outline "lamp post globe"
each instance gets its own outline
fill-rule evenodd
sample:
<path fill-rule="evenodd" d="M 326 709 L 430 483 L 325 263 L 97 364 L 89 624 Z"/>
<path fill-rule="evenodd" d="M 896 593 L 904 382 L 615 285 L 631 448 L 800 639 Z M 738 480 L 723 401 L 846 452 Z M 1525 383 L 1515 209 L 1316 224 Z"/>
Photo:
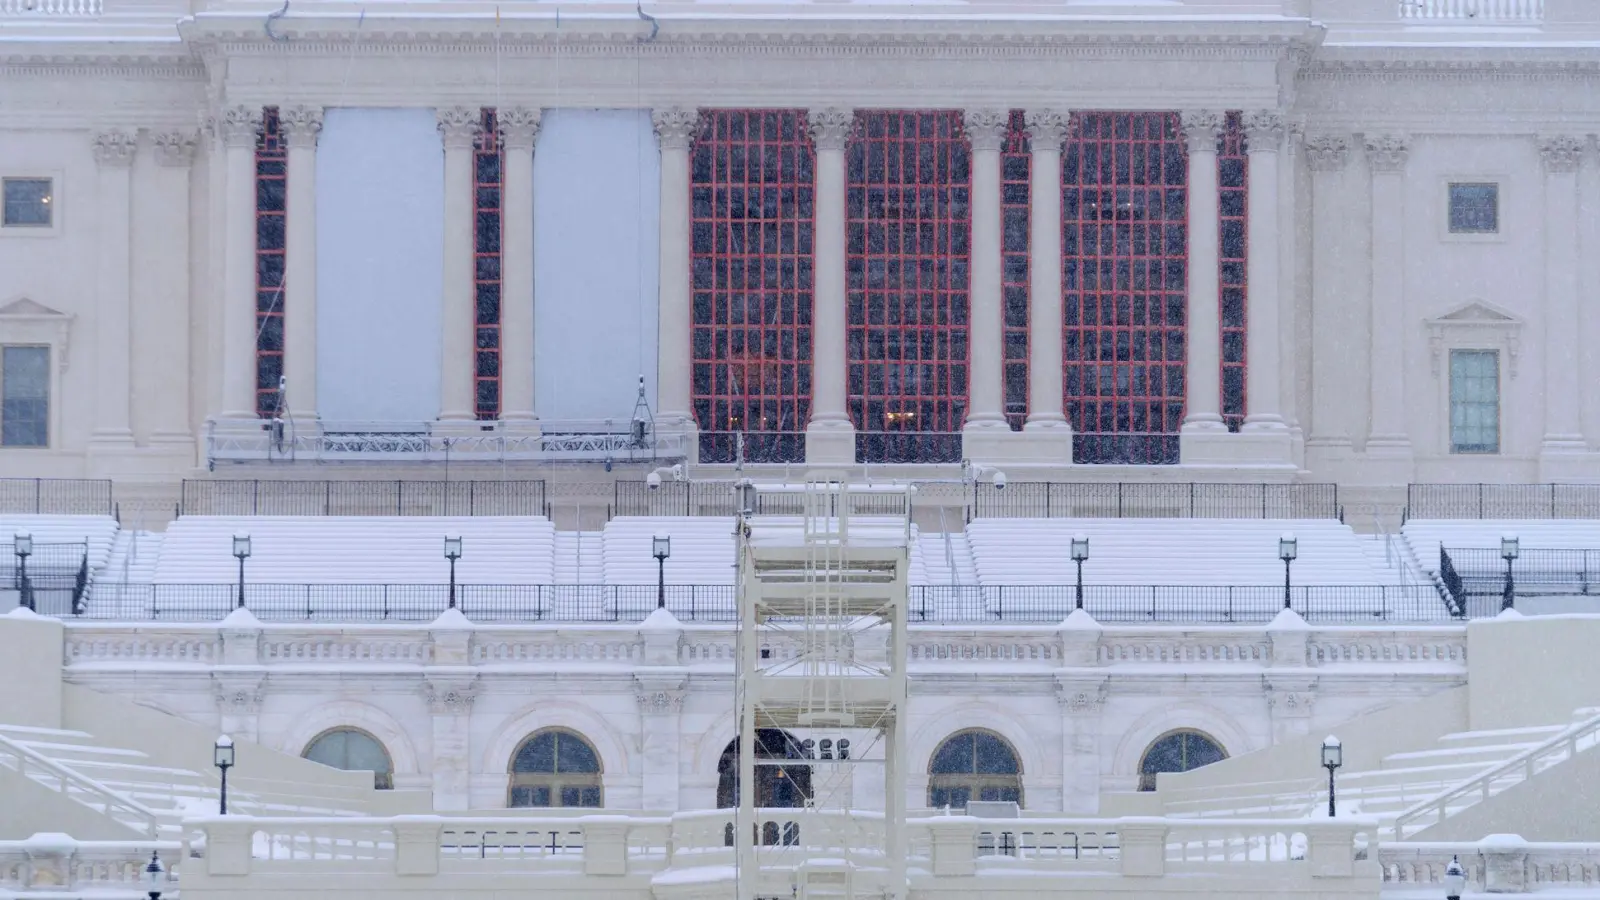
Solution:
<path fill-rule="evenodd" d="M 36 611 L 31 583 L 28 577 L 26 567 L 28 558 L 33 552 L 33 541 L 31 533 L 19 533 L 14 536 L 13 546 L 17 560 L 17 585 L 19 593 L 19 605 L 31 611 Z"/>
<path fill-rule="evenodd" d="M 252 554 L 252 541 L 250 535 L 235 535 L 232 540 L 232 553 L 238 559 L 239 571 L 237 597 L 237 607 L 241 609 L 245 607 L 244 581 L 245 577 L 245 562 Z"/>
<path fill-rule="evenodd" d="M 662 535 L 655 535 L 652 540 L 652 554 L 658 563 L 658 608 L 665 608 L 664 576 L 664 564 L 666 559 L 670 557 L 670 536 Z"/>
<path fill-rule="evenodd" d="M 444 556 L 449 562 L 449 577 L 448 606 L 452 609 L 457 608 L 456 576 L 455 578 L 456 564 L 463 554 L 463 542 L 460 536 L 444 538 Z"/>
<path fill-rule="evenodd" d="M 1505 571 L 1502 604 L 1502 610 L 1513 609 L 1515 600 L 1515 585 L 1513 571 L 1513 564 L 1520 554 L 1520 539 L 1514 535 L 1503 535 L 1501 539 L 1501 556 L 1505 563 Z"/>
<path fill-rule="evenodd" d="M 1076 564 L 1075 609 L 1084 609 L 1083 570 L 1084 563 L 1089 557 L 1089 539 L 1087 535 L 1079 533 L 1072 537 L 1070 547 L 1071 557 Z"/>
<path fill-rule="evenodd" d="M 234 766 L 236 758 L 234 743 L 229 735 L 220 735 L 214 745 L 214 764 L 220 771 L 219 815 L 227 815 L 227 771 Z"/>
<path fill-rule="evenodd" d="M 159 858 L 159 851 L 153 851 L 150 861 L 144 868 L 141 879 L 150 900 L 160 900 L 165 879 L 165 869 Z"/>
<path fill-rule="evenodd" d="M 1291 609 L 1291 564 L 1298 556 L 1297 539 L 1293 534 L 1285 533 L 1279 538 L 1278 551 L 1279 558 L 1283 561 L 1285 573 L 1284 588 L 1284 609 Z"/>
<path fill-rule="evenodd" d="M 1453 855 L 1451 861 L 1447 867 L 1443 881 L 1445 888 L 1446 900 L 1461 900 L 1466 884 L 1466 874 L 1464 869 L 1460 864 L 1458 856 Z"/>
<path fill-rule="evenodd" d="M 1329 801 L 1328 814 L 1331 820 L 1336 814 L 1335 771 L 1342 766 L 1342 745 L 1337 737 L 1331 735 L 1324 739 L 1321 749 L 1321 765 L 1327 769 L 1329 774 Z"/>

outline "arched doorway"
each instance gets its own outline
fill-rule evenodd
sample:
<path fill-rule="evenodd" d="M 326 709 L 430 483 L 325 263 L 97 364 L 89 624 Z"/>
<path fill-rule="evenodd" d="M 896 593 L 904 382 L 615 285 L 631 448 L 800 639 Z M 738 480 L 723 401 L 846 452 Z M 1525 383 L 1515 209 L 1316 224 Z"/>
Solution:
<path fill-rule="evenodd" d="M 1227 758 L 1227 753 L 1217 741 L 1201 732 L 1190 730 L 1175 730 L 1156 739 L 1147 749 L 1141 759 L 1139 770 L 1139 791 L 1155 791 L 1158 774 L 1186 772 Z"/>

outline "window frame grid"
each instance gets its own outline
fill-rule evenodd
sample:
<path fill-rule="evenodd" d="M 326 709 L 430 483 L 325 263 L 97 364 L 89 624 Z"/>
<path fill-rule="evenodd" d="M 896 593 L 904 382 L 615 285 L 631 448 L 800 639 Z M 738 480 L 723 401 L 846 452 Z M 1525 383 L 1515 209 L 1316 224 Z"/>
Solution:
<path fill-rule="evenodd" d="M 0 228 L 34 233 L 47 233 L 56 229 L 56 179 L 47 175 L 9 175 L 0 177 Z M 21 201 L 14 201 L 10 195 L 11 186 L 43 183 L 45 187 L 43 198 L 32 205 L 45 207 L 47 222 L 26 222 L 9 220 L 9 215 L 14 205 L 22 208 Z"/>
<path fill-rule="evenodd" d="M 701 462 L 732 462 L 742 433 L 746 461 L 772 463 L 803 462 L 812 402 L 812 335 L 815 265 L 815 153 L 805 109 L 736 108 L 701 110 L 697 136 L 691 151 L 690 173 L 691 401 L 699 431 Z"/>
<path fill-rule="evenodd" d="M 54 389 L 51 361 L 56 348 L 49 344 L 17 342 L 0 345 L 0 448 L 11 450 L 49 449 L 51 445 L 51 405 Z M 15 350 L 36 350 L 42 353 L 44 370 L 42 374 L 43 398 L 34 397 L 13 399 L 7 396 L 8 387 L 6 373 L 7 356 Z M 11 441 L 7 422 L 12 419 L 9 408 L 12 403 L 42 403 L 42 413 L 37 422 L 41 438 L 39 442 L 15 443 Z M 28 425 L 35 424 L 30 416 Z"/>
<path fill-rule="evenodd" d="M 1024 110 L 1010 110 L 1007 133 L 1001 151 L 1002 331 L 1003 401 L 1006 420 L 1013 431 L 1022 430 L 1029 412 L 1030 388 L 1031 204 L 1031 147 L 1026 129 Z"/>
<path fill-rule="evenodd" d="M 1188 158 L 1177 112 L 1087 111 L 1075 113 L 1062 158 L 1063 404 L 1074 431 L 1074 462 L 1092 464 L 1176 464 L 1187 393 Z M 1119 175 L 1120 147 L 1126 149 L 1127 177 Z M 1119 287 L 1120 262 L 1127 264 L 1126 288 Z M 1159 219 L 1147 216 L 1152 204 L 1160 204 Z M 1109 201 L 1113 215 L 1108 222 L 1100 216 Z M 1127 219 L 1116 218 L 1126 196 Z M 1127 299 L 1126 316 L 1118 299 Z M 1144 286 L 1136 287 L 1142 269 Z M 1102 250 L 1109 236 L 1110 252 Z"/>
<path fill-rule="evenodd" d="M 847 404 L 856 432 L 857 462 L 910 463 L 955 462 L 961 458 L 961 434 L 969 403 L 971 252 L 971 151 L 960 110 L 890 110 L 857 110 L 852 139 L 846 149 L 846 258 Z M 882 234 L 882 249 L 874 252 L 869 242 L 875 228 Z M 912 215 L 890 218 L 890 209 L 903 209 L 909 198 Z M 904 250 L 908 225 L 917 244 L 913 253 Z M 908 301 L 914 304 L 917 323 L 906 324 Z M 882 286 L 872 286 L 875 263 L 881 265 Z M 881 160 L 881 177 L 873 177 L 875 156 Z M 879 197 L 880 213 L 873 215 L 872 196 Z M 913 338 L 914 353 L 907 354 L 907 337 Z M 915 274 L 906 279 L 908 263 Z M 924 271 L 932 280 L 924 287 Z M 924 213 L 924 199 L 933 208 Z M 908 178 L 905 162 L 913 163 Z"/>
<path fill-rule="evenodd" d="M 1471 179 L 1452 178 L 1445 182 L 1445 233 L 1455 239 L 1491 239 L 1499 236 L 1502 231 L 1502 190 L 1499 181 L 1485 178 Z M 1493 226 L 1489 228 L 1456 228 L 1456 192 L 1457 188 L 1487 188 L 1492 189 Z"/>
<path fill-rule="evenodd" d="M 1248 278 L 1249 224 L 1248 219 L 1249 185 L 1248 145 L 1242 122 L 1242 112 L 1227 112 L 1217 155 L 1219 234 L 1218 294 L 1220 335 L 1218 376 L 1222 418 L 1229 432 L 1238 432 L 1248 412 Z M 1229 230 L 1237 231 L 1238 254 L 1229 254 Z M 1230 298 L 1230 291 L 1237 294 L 1236 301 Z"/>
<path fill-rule="evenodd" d="M 1447 437 L 1450 454 L 1475 456 L 1496 455 L 1502 453 L 1503 405 L 1500 365 L 1501 355 L 1497 348 L 1462 347 L 1448 349 L 1447 394 Z M 1463 379 L 1470 378 L 1490 383 L 1493 388 L 1493 399 L 1457 398 L 1457 361 L 1469 357 L 1487 358 L 1490 362 L 1490 375 L 1462 375 Z M 1458 411 L 1464 413 L 1484 409 L 1488 409 L 1493 425 L 1493 443 L 1458 441 Z M 1483 425 L 1462 423 L 1459 427 L 1463 430 L 1487 428 Z"/>
<path fill-rule="evenodd" d="M 473 391 L 475 416 L 480 421 L 497 421 L 501 412 L 501 310 L 503 299 L 504 151 L 498 128 L 497 111 L 492 106 L 480 109 L 480 128 L 474 139 L 473 203 L 474 215 L 474 324 Z"/>
<path fill-rule="evenodd" d="M 279 385 L 285 365 L 286 243 L 288 208 L 287 144 L 281 131 L 278 106 L 263 107 L 255 154 L 255 268 L 256 290 L 255 381 L 256 413 L 259 418 L 274 418 L 282 412 Z"/>

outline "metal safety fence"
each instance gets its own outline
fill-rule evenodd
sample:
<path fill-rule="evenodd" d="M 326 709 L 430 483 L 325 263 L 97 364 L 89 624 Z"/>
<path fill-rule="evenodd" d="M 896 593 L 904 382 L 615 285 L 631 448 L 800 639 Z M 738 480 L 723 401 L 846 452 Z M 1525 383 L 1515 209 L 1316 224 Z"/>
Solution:
<path fill-rule="evenodd" d="M 1129 483 L 1011 482 L 1002 487 L 981 480 L 972 487 L 971 505 L 973 518 L 1240 518 L 1263 519 L 1336 519 L 1340 517 L 1336 484 L 1293 483 L 1289 484 L 1233 483 Z"/>
<path fill-rule="evenodd" d="M 113 508 L 111 480 L 42 478 L 0 478 L 0 514 L 99 515 L 110 515 Z"/>
<path fill-rule="evenodd" d="M 1410 484 L 1408 488 L 1406 519 L 1575 519 L 1600 518 L 1600 484 Z"/>
<path fill-rule="evenodd" d="M 412 480 L 191 480 L 183 480 L 180 510 L 181 515 L 407 516 L 536 516 L 546 514 L 544 481 L 538 480 L 472 480 L 450 481 Z"/>

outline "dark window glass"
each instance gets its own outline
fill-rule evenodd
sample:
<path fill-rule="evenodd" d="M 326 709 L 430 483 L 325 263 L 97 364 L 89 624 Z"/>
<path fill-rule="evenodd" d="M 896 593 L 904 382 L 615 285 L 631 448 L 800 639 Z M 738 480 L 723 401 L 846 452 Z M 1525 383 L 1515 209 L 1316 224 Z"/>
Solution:
<path fill-rule="evenodd" d="M 389 755 L 380 742 L 364 732 L 352 729 L 336 729 L 320 736 L 309 745 L 303 754 L 306 759 L 343 770 L 373 772 L 375 789 L 386 790 L 393 788 L 393 768 Z"/>
<path fill-rule="evenodd" d="M 1185 772 L 1228 758 L 1226 752 L 1212 739 L 1198 732 L 1190 731 L 1176 731 L 1159 738 L 1147 750 L 1141 761 L 1139 791 L 1155 791 L 1157 774 Z"/>
<path fill-rule="evenodd" d="M 7 346 L 0 350 L 0 445 L 11 447 L 46 447 L 48 442 L 49 375 L 49 348 L 34 346 Z"/>
<path fill-rule="evenodd" d="M 500 417 L 500 331 L 503 207 L 503 187 L 504 149 L 499 137 L 496 109 L 484 107 L 480 112 L 480 128 L 474 142 L 474 177 L 475 321 L 476 328 L 474 370 L 475 415 L 478 420 L 493 421 Z"/>
<path fill-rule="evenodd" d="M 268 418 L 283 414 L 278 377 L 283 373 L 284 351 L 282 339 L 286 291 L 285 287 L 287 194 L 286 144 L 281 133 L 278 107 L 265 107 L 255 153 L 257 312 L 257 370 L 256 409 L 258 416 Z"/>
<path fill-rule="evenodd" d="M 1247 411 L 1246 377 L 1247 361 L 1246 351 L 1248 275 L 1248 170 L 1247 147 L 1240 112 L 1227 113 L 1218 157 L 1219 173 L 1220 280 L 1221 370 L 1221 413 L 1229 431 L 1236 431 L 1241 427 Z"/>
<path fill-rule="evenodd" d="M 1489 234 L 1498 233 L 1498 183 L 1450 183 L 1449 188 L 1448 215 L 1450 232 L 1465 234 Z"/>
<path fill-rule="evenodd" d="M 52 181 L 47 178 L 7 178 L 0 181 L 0 193 L 3 197 L 3 217 L 0 221 L 6 227 L 49 227 L 53 220 L 53 204 Z"/>
<path fill-rule="evenodd" d="M 1450 350 L 1450 421 L 1451 453 L 1499 453 L 1499 353 L 1492 350 Z"/>
<path fill-rule="evenodd" d="M 1002 738 L 984 731 L 965 731 L 948 738 L 936 751 L 930 763 L 929 808 L 965 808 L 969 800 L 1022 802 L 1021 768 L 1014 751 Z"/>
<path fill-rule="evenodd" d="M 552 729 L 535 734 L 522 744 L 513 758 L 511 769 L 511 781 L 508 805 L 512 807 L 602 807 L 601 768 L 599 758 L 591 745 L 575 733 L 560 729 Z"/>

